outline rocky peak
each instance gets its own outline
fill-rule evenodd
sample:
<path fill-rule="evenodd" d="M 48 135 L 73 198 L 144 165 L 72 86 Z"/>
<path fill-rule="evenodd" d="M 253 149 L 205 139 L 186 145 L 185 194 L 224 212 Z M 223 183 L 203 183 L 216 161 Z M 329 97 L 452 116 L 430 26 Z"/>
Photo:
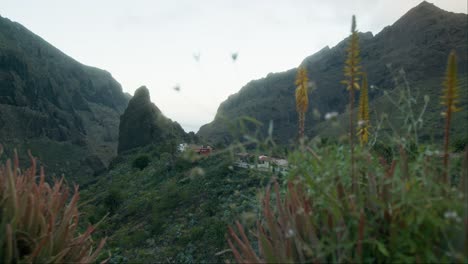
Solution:
<path fill-rule="evenodd" d="M 150 94 L 148 88 L 145 86 L 140 86 L 135 92 L 133 98 L 136 99 L 132 101 L 134 101 L 138 98 L 141 98 L 141 100 L 150 101 Z"/>
<path fill-rule="evenodd" d="M 421 22 L 434 19 L 438 19 L 440 15 L 442 16 L 450 12 L 448 12 L 439 8 L 433 4 L 425 1 L 423 1 L 418 5 L 411 9 L 406 13 L 398 20 L 392 26 L 401 27 L 408 27 L 412 28 L 418 25 L 423 25 L 427 26 L 426 23 Z"/>
<path fill-rule="evenodd" d="M 408 13 L 411 12 L 427 12 L 444 11 L 432 3 L 430 3 L 426 1 L 422 1 L 422 2 L 410 10 Z"/>
<path fill-rule="evenodd" d="M 127 109 L 133 110 L 138 109 L 142 109 L 143 111 L 148 110 L 154 111 L 158 113 L 160 113 L 160 111 L 157 107 L 157 106 L 152 103 L 151 100 L 150 94 L 148 89 L 146 86 L 142 86 L 135 90 L 134 95 L 130 100 Z"/>
<path fill-rule="evenodd" d="M 124 113 L 120 118 L 118 153 L 144 146 L 151 145 L 157 145 L 167 140 L 181 138 L 186 134 L 181 127 L 176 123 L 165 117 L 155 104 L 151 103 L 149 90 L 146 86 L 142 86 L 136 90 L 133 97 L 130 101 L 127 108 Z"/>

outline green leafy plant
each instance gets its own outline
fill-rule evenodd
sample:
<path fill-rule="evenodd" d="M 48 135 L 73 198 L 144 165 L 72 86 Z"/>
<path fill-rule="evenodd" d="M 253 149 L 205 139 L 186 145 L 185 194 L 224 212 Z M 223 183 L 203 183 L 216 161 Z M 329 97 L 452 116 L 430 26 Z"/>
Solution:
<path fill-rule="evenodd" d="M 95 261 L 104 246 L 106 239 L 102 239 L 98 245 L 92 240 L 91 235 L 95 230 L 95 226 L 90 226 L 81 234 L 78 229 L 80 216 L 77 205 L 79 198 L 78 186 L 75 187 L 72 193 L 64 183 L 64 178 L 49 185 L 45 180 L 44 170 L 41 168 L 38 181 L 36 178 L 36 160 L 31 156 L 31 165 L 25 172 L 20 169 L 17 154 L 13 162 L 9 160 L 0 165 L 0 261 L 5 263 L 91 263 Z"/>
<path fill-rule="evenodd" d="M 373 153 L 383 159 L 389 164 L 392 162 L 393 158 L 393 151 L 391 147 L 389 145 L 379 141 L 377 141 L 372 147 L 371 149 Z"/>
<path fill-rule="evenodd" d="M 123 197 L 122 193 L 119 189 L 113 188 L 111 189 L 110 189 L 107 195 L 104 200 L 104 203 L 111 213 L 114 213 L 119 207 L 122 203 L 123 201 Z"/>
<path fill-rule="evenodd" d="M 452 144 L 454 153 L 455 152 L 461 152 L 465 150 L 465 149 L 468 145 L 468 136 L 463 136 L 465 137 L 455 138 L 455 139 Z"/>
<path fill-rule="evenodd" d="M 424 116 L 427 112 L 430 100 L 430 96 L 426 94 L 422 96 L 419 90 L 412 86 L 410 84 L 406 76 L 406 71 L 402 68 L 395 73 L 389 65 L 389 70 L 391 70 L 396 86 L 394 90 L 390 92 L 383 90 L 384 98 L 391 104 L 393 113 L 383 113 L 379 126 L 379 127 L 385 123 L 390 129 L 391 133 L 386 135 L 391 141 L 395 140 L 406 148 L 406 142 L 413 142 L 418 145 L 424 123 Z M 397 128 L 391 119 L 401 119 L 401 125 Z M 375 133 L 374 140 L 377 140 L 378 136 L 378 128 L 374 129 Z"/>

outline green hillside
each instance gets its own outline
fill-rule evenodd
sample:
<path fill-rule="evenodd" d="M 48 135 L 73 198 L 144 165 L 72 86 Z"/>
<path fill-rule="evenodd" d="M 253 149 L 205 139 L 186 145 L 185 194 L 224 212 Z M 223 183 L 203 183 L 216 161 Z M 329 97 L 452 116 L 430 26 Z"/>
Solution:
<path fill-rule="evenodd" d="M 160 148 L 144 148 L 119 158 L 118 162 L 94 184 L 82 190 L 82 199 L 91 201 L 83 208 L 89 222 L 96 224 L 107 212 L 111 212 L 99 228 L 98 236 L 109 236 L 107 249 L 112 253 L 111 263 L 121 263 L 173 262 L 180 263 L 219 263 L 231 257 L 225 254 L 215 255 L 228 248 L 225 238 L 226 227 L 233 219 L 242 218 L 247 225 L 259 214 L 257 194 L 269 181 L 270 177 L 269 173 L 261 173 L 233 167 L 233 160 L 229 153 L 220 153 L 200 159 L 197 154 L 173 155 Z M 132 166 L 135 160 L 141 156 L 148 157 L 150 163 L 141 170 Z"/>

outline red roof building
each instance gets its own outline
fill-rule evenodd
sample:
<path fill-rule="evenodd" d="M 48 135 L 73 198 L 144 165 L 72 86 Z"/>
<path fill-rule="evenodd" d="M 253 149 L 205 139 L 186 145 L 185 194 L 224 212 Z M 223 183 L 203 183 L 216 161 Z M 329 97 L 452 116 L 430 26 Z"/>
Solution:
<path fill-rule="evenodd" d="M 212 147 L 208 146 L 202 146 L 196 150 L 196 154 L 197 153 L 201 155 L 210 155 L 213 150 Z"/>

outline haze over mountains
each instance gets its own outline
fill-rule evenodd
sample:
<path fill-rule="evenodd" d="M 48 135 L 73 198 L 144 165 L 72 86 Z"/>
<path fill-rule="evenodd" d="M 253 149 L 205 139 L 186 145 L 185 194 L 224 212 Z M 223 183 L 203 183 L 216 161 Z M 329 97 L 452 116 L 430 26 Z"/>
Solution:
<path fill-rule="evenodd" d="M 123 93 L 120 85 L 108 72 L 80 64 L 19 24 L 0 17 L 0 142 L 10 148 L 17 147 L 23 152 L 30 148 L 50 171 L 57 173 L 92 175 L 104 170 L 112 158 L 117 155 L 120 119 L 127 106 L 130 96 Z M 437 101 L 448 54 L 452 48 L 457 51 L 460 77 L 466 76 L 468 71 L 467 38 L 467 15 L 448 12 L 423 1 L 393 24 L 374 36 L 370 33 L 360 33 L 362 64 L 368 75 L 371 84 L 380 89 L 370 89 L 370 102 L 382 99 L 383 91 L 393 91 L 395 74 L 404 69 L 405 75 L 412 86 L 423 94 L 428 94 Z M 238 119 L 245 116 L 255 118 L 264 125 L 259 128 L 252 125 L 246 127 L 252 132 L 258 129 L 260 134 L 266 135 L 271 120 L 273 127 L 273 136 L 279 143 L 287 143 L 296 138 L 297 124 L 294 96 L 296 68 L 280 73 L 272 73 L 262 79 L 250 82 L 220 105 L 214 121 L 202 127 L 197 135 L 211 143 L 228 143 L 239 137 L 232 129 L 238 127 Z M 324 129 L 324 114 L 333 111 L 344 113 L 347 101 L 347 92 L 341 84 L 346 44 L 346 39 L 333 48 L 325 47 L 319 52 L 304 59 L 302 63 L 308 70 L 309 76 L 317 88 L 311 92 L 309 110 L 306 115 L 306 134 L 311 138 Z M 149 142 L 167 138 L 165 129 L 177 130 L 177 136 L 171 138 L 180 141 L 186 140 L 186 135 L 178 125 L 161 125 L 160 113 L 153 115 L 122 117 L 127 122 L 120 127 L 133 130 L 130 137 L 139 137 L 135 133 L 147 133 Z M 431 107 L 429 118 L 435 119 L 439 111 Z M 466 110 L 459 118 L 459 122 L 467 122 Z M 466 102 L 466 91 L 462 93 L 462 102 Z M 150 104 L 149 97 L 143 96 L 146 104 Z M 462 91 L 466 88 L 466 81 L 462 81 Z M 132 127 L 134 121 L 143 128 Z M 160 134 L 154 132 L 163 127 Z M 142 127 L 154 130 L 149 132 Z M 132 113 L 138 115 L 139 109 Z"/>

